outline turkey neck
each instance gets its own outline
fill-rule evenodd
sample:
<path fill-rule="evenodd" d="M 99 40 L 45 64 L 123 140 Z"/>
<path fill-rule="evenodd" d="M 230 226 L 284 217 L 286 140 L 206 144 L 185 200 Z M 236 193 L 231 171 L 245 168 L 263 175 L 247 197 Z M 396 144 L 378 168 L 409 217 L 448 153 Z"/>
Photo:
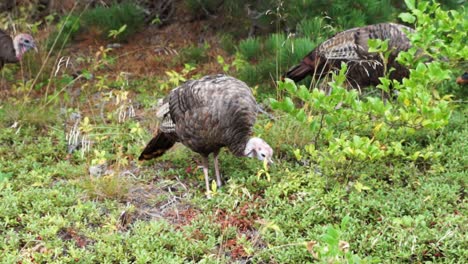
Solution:
<path fill-rule="evenodd" d="M 15 49 L 15 55 L 18 60 L 21 60 L 22 55 L 21 54 L 19 44 L 19 40 L 16 36 L 13 41 L 14 51 Z"/>
<path fill-rule="evenodd" d="M 245 153 L 246 146 L 250 137 L 244 137 L 243 139 L 233 143 L 232 145 L 228 146 L 229 150 L 236 156 L 240 157 L 242 156 L 246 156 Z"/>

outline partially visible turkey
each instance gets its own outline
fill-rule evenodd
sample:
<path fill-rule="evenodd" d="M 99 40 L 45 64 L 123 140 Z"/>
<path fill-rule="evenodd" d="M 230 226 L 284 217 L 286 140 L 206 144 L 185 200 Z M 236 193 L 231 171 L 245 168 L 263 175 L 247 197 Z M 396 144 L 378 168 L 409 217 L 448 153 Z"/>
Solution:
<path fill-rule="evenodd" d="M 257 113 L 257 104 L 249 87 L 243 82 L 232 77 L 224 75 L 213 75 L 204 77 L 198 80 L 191 80 L 174 89 L 162 101 L 156 116 L 162 120 L 159 128 L 155 136 L 147 145 L 138 160 L 147 160 L 161 156 L 177 142 L 180 142 L 202 156 L 202 164 L 205 180 L 207 195 L 208 197 L 210 192 L 208 170 L 208 157 L 211 152 L 214 156 L 214 167 L 218 186 L 222 185 L 218 161 L 218 155 L 221 148 L 226 147 L 236 156 L 256 157 L 260 160 L 272 161 L 273 149 L 261 138 L 251 136 Z"/>
<path fill-rule="evenodd" d="M 400 51 L 406 51 L 412 46 L 406 34 L 415 31 L 407 26 L 391 23 L 383 23 L 361 27 L 353 28 L 339 33 L 322 43 L 307 55 L 304 58 L 301 63 L 291 68 L 284 76 L 297 82 L 309 75 L 319 78 L 329 73 L 330 71 L 340 69 L 342 61 L 348 64 L 348 68 L 346 76 L 350 86 L 357 88 L 380 84 L 379 77 L 384 77 L 384 67 L 383 62 L 378 53 L 372 53 L 368 52 L 368 39 L 374 39 L 389 40 L 387 49 L 392 51 L 388 59 L 387 69 L 394 68 L 395 70 L 390 73 L 389 78 L 401 81 L 404 77 L 409 77 L 409 70 L 395 61 Z"/>
<path fill-rule="evenodd" d="M 22 33 L 19 34 L 12 39 L 6 32 L 0 29 L 0 71 L 3 67 L 5 63 L 18 63 L 22 58 L 25 52 L 31 49 L 37 50 L 34 40 L 31 35 Z"/>
<path fill-rule="evenodd" d="M 456 80 L 457 83 L 461 85 L 468 85 L 468 72 L 465 72 L 463 75 L 459 76 Z"/>

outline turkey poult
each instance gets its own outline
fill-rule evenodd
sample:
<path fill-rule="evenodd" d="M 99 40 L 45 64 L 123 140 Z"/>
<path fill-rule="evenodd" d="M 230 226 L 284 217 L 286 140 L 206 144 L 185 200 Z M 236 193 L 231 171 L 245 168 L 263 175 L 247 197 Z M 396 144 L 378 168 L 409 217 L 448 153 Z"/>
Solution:
<path fill-rule="evenodd" d="M 161 156 L 177 142 L 180 142 L 202 156 L 202 163 L 208 198 L 209 196 L 208 157 L 211 152 L 214 156 L 214 167 L 217 185 L 222 186 L 221 176 L 219 170 L 218 155 L 221 148 L 226 147 L 236 156 L 256 157 L 260 160 L 272 161 L 273 149 L 261 138 L 251 136 L 257 113 L 257 104 L 249 87 L 243 82 L 232 77 L 224 75 L 213 75 L 204 77 L 198 80 L 191 80 L 172 90 L 162 101 L 157 113 L 157 117 L 162 120 L 155 137 L 147 144 L 138 160 L 147 160 Z"/>
<path fill-rule="evenodd" d="M 406 51 L 412 46 L 406 34 L 415 31 L 407 26 L 391 23 L 382 23 L 361 27 L 353 28 L 339 33 L 322 43 L 307 55 L 304 58 L 300 64 L 292 67 L 284 76 L 297 82 L 309 75 L 319 78 L 327 74 L 332 70 L 340 69 L 342 61 L 347 63 L 348 67 L 346 75 L 349 83 L 353 88 L 359 88 L 372 85 L 376 86 L 380 83 L 379 78 L 384 76 L 384 66 L 379 54 L 368 52 L 368 39 L 374 39 L 389 40 L 387 49 L 392 51 L 388 59 L 387 70 L 392 68 L 396 69 L 390 73 L 390 79 L 394 79 L 400 81 L 404 78 L 409 76 L 409 70 L 395 61 L 397 56 L 400 51 Z"/>
<path fill-rule="evenodd" d="M 25 52 L 31 49 L 37 50 L 34 40 L 31 35 L 22 33 L 19 34 L 12 39 L 4 30 L 0 30 L 0 71 L 3 67 L 5 63 L 18 63 L 22 58 Z"/>

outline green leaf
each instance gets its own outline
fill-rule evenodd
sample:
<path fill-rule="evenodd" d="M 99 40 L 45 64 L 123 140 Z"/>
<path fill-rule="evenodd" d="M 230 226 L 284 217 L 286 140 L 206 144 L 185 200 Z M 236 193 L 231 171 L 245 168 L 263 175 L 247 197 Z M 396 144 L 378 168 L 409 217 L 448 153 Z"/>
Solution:
<path fill-rule="evenodd" d="M 284 101 L 282 106 L 282 110 L 283 110 L 290 113 L 295 109 L 295 106 L 291 98 L 290 97 L 286 97 Z"/>
<path fill-rule="evenodd" d="M 412 10 L 415 9 L 415 0 L 405 0 L 405 3 L 408 8 L 408 9 Z"/>
<path fill-rule="evenodd" d="M 368 52 L 372 53 L 373 52 L 378 52 L 379 50 L 379 39 L 369 39 L 368 42 Z"/>
<path fill-rule="evenodd" d="M 399 15 L 399 17 L 403 22 L 410 23 L 414 23 L 416 19 L 416 17 L 409 13 L 405 12 Z"/>
<path fill-rule="evenodd" d="M 126 30 L 127 26 L 125 23 L 123 26 L 122 26 L 117 30 L 110 30 L 108 37 L 112 37 L 115 38 Z"/>
<path fill-rule="evenodd" d="M 310 126 L 309 126 L 311 131 L 316 131 L 318 130 L 320 126 L 320 122 L 317 120 L 313 120 L 315 121 L 311 122 Z"/>
<path fill-rule="evenodd" d="M 337 243 L 339 238 L 340 234 L 339 230 L 338 230 L 331 226 L 329 226 L 326 233 L 329 237 L 330 239 L 327 241 L 333 243 Z"/>
<path fill-rule="evenodd" d="M 0 181 L 5 181 L 11 178 L 12 178 L 13 174 L 14 173 L 9 172 L 11 173 L 6 173 L 0 172 Z"/>
<path fill-rule="evenodd" d="M 301 122 L 305 122 L 307 118 L 306 114 L 305 113 L 304 109 L 300 109 L 296 115 L 296 119 Z"/>
<path fill-rule="evenodd" d="M 297 149 L 293 151 L 293 153 L 297 161 L 301 161 L 302 159 L 301 150 L 299 149 Z"/>
<path fill-rule="evenodd" d="M 365 190 L 369 190 L 371 189 L 367 186 L 366 186 L 359 182 L 356 182 L 354 186 L 354 187 L 359 193 Z"/>
<path fill-rule="evenodd" d="M 297 87 L 295 83 L 291 80 L 290 79 L 286 79 L 285 81 L 280 84 L 280 89 L 284 89 L 288 91 L 291 94 L 295 94 L 296 90 L 297 92 Z"/>
<path fill-rule="evenodd" d="M 340 226 L 340 227 L 343 232 L 344 229 L 345 231 L 347 227 L 350 220 L 350 219 L 349 215 L 346 215 L 342 220 Z"/>
<path fill-rule="evenodd" d="M 280 109 L 281 107 L 281 103 L 275 99 L 274 98 L 270 98 L 270 104 L 271 108 L 277 110 L 275 109 Z"/>
<path fill-rule="evenodd" d="M 215 195 L 217 192 L 217 183 L 213 180 L 211 184 L 211 194 Z"/>
<path fill-rule="evenodd" d="M 308 89 L 303 85 L 301 85 L 298 90 L 297 95 L 301 100 L 305 101 L 309 101 L 312 96 Z"/>

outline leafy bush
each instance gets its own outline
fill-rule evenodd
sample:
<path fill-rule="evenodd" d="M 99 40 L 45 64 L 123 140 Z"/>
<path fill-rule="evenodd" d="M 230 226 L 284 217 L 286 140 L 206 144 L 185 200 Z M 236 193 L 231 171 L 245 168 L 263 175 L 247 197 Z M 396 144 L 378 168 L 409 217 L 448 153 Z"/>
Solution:
<path fill-rule="evenodd" d="M 119 41 L 127 40 L 131 35 L 138 31 L 140 27 L 144 24 L 144 14 L 141 8 L 130 2 L 124 2 L 122 3 L 114 4 L 107 7 L 101 6 L 85 11 L 82 16 L 82 23 L 87 28 L 96 28 L 101 31 L 103 38 L 107 38 L 110 31 L 113 30 L 117 30 L 122 28 L 126 25 L 126 29 L 115 37 Z"/>
<path fill-rule="evenodd" d="M 444 11 L 438 3 L 420 2 L 417 6 L 413 0 L 407 0 L 406 2 L 411 13 L 404 13 L 400 14 L 400 18 L 405 22 L 410 23 L 416 23 L 416 33 L 410 35 L 411 42 L 415 45 L 408 52 L 402 53 L 399 57 L 399 62 L 408 65 L 413 65 L 416 59 L 421 58 L 420 54 L 444 61 L 446 62 L 440 66 L 451 68 L 456 67 L 468 57 L 468 47 L 465 42 L 468 37 L 468 23 L 465 22 L 468 15 L 467 10 L 458 11 L 456 10 Z M 438 72 L 430 71 L 428 77 L 431 77 Z M 438 18 L 435 22 L 433 17 Z"/>
<path fill-rule="evenodd" d="M 466 38 L 467 26 L 460 17 L 462 15 L 455 11 L 444 12 L 437 4 L 420 3 L 418 7 L 407 1 L 412 14 L 405 13 L 401 16 L 407 20 L 417 21 L 417 33 L 411 36 L 415 47 L 401 54 L 400 60 L 414 66 L 409 79 L 404 79 L 402 83 L 381 78 L 382 84 L 377 87 L 387 92 L 391 84 L 398 92 L 398 98 L 391 103 L 385 103 L 382 98 L 370 97 L 360 100 L 355 90 L 348 91 L 341 86 L 345 79 L 346 64 L 343 64 L 339 75 L 335 76 L 335 81 L 328 84 L 333 88 L 329 96 L 317 89 L 310 90 L 302 85 L 298 87 L 291 81 L 280 82 L 279 89 L 288 95 L 280 101 L 272 99 L 272 107 L 282 110 L 308 126 L 316 135 L 311 145 L 305 147 L 306 156 L 314 160 L 328 160 L 325 156 L 333 157 L 336 166 L 341 163 L 350 165 L 350 160 L 356 164 L 373 162 L 377 164 L 382 161 L 387 162 L 404 159 L 426 170 L 434 163 L 437 169 L 437 161 L 441 154 L 420 140 L 431 135 L 447 125 L 451 112 L 449 104 L 451 95 L 439 96 L 435 89 L 454 74 L 448 65 L 467 55 L 467 49 L 461 40 Z M 412 61 L 416 52 L 421 50 L 433 57 L 443 56 L 446 62 L 433 61 L 429 63 Z M 430 22 L 433 15 L 444 19 L 444 25 Z M 447 35 L 449 29 L 460 28 L 461 30 Z M 330 166 L 329 160 L 320 164 L 322 168 Z M 372 49 L 375 43 L 369 43 Z"/>

